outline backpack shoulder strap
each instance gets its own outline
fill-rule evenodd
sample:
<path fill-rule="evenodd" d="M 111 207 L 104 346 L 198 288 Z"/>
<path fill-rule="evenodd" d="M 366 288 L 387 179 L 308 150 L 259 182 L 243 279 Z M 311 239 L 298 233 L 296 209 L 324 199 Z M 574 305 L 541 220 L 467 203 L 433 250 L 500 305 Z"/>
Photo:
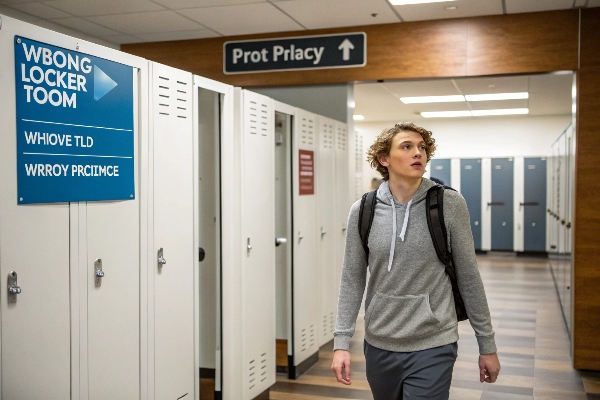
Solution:
<path fill-rule="evenodd" d="M 364 194 L 362 197 L 360 207 L 358 225 L 359 234 L 360 236 L 362 245 L 366 255 L 368 261 L 369 250 L 368 245 L 368 238 L 373 220 L 375 208 L 376 200 L 376 190 L 373 190 Z"/>
<path fill-rule="evenodd" d="M 448 250 L 447 245 L 447 233 L 444 221 L 443 206 L 444 186 L 437 185 L 430 188 L 427 193 L 426 200 L 427 222 L 431 237 L 438 257 L 442 263 L 446 266 L 451 262 L 451 255 Z"/>

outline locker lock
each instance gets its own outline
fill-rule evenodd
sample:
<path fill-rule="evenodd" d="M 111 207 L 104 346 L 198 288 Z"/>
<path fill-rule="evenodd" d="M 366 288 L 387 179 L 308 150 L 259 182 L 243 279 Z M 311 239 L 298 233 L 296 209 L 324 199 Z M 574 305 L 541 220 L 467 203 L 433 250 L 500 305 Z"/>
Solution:
<path fill-rule="evenodd" d="M 163 248 L 160 248 L 158 251 L 158 263 L 159 267 L 161 267 L 167 263 L 167 262 L 163 255 Z"/>
<path fill-rule="evenodd" d="M 11 303 L 15 303 L 17 299 L 17 295 L 21 293 L 21 289 L 17 284 L 17 274 L 15 271 L 11 271 L 8 275 L 8 302 Z"/>
<path fill-rule="evenodd" d="M 95 285 L 99 287 L 100 285 L 101 287 L 102 279 L 105 275 L 103 270 L 102 269 L 102 260 L 100 259 L 96 259 L 94 263 L 94 267 Z"/>

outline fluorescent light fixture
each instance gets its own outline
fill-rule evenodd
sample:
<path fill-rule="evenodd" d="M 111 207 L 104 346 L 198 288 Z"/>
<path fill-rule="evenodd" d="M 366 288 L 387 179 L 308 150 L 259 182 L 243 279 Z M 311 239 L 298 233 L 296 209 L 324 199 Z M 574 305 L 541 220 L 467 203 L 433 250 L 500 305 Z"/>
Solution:
<path fill-rule="evenodd" d="M 404 5 L 419 4 L 430 3 L 443 2 L 456 1 L 454 0 L 390 0 L 391 5 Z"/>
<path fill-rule="evenodd" d="M 516 92 L 514 93 L 507 93 L 485 94 L 481 94 L 465 95 L 466 101 L 488 101 L 503 100 L 526 99 L 530 98 L 528 92 Z"/>
<path fill-rule="evenodd" d="M 353 115 L 353 120 L 358 121 L 363 120 L 366 118 L 362 115 Z"/>
<path fill-rule="evenodd" d="M 430 112 L 423 112 L 419 113 L 425 118 L 433 118 L 456 117 L 468 117 L 472 116 L 471 111 L 466 110 L 464 111 L 452 111 Z"/>
<path fill-rule="evenodd" d="M 519 108 L 515 109 L 505 109 L 483 110 L 475 110 L 471 111 L 467 110 L 461 111 L 452 111 L 430 112 L 423 112 L 419 114 L 425 118 L 439 118 L 462 117 L 490 116 L 507 115 L 519 115 L 528 114 L 529 110 L 526 108 Z"/>
<path fill-rule="evenodd" d="M 483 116 L 506 115 L 517 115 L 528 114 L 529 112 L 528 108 L 518 108 L 514 109 L 504 109 L 482 110 L 473 110 L 472 113 L 473 116 Z"/>
<path fill-rule="evenodd" d="M 408 97 L 401 97 L 400 100 L 405 104 L 432 103 L 447 102 L 460 102 L 465 101 L 465 97 L 462 95 L 451 95 L 447 96 L 430 96 Z"/>

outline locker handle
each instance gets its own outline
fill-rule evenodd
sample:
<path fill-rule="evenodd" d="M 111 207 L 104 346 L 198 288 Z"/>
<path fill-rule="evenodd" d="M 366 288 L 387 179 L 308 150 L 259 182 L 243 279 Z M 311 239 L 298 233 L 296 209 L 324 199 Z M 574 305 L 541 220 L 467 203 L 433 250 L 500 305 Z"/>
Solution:
<path fill-rule="evenodd" d="M 159 266 L 161 267 L 167 263 L 167 262 L 163 255 L 163 248 L 160 248 L 158 251 L 158 256 L 157 254 L 158 262 Z"/>
<path fill-rule="evenodd" d="M 282 238 L 276 238 L 275 244 L 277 245 L 275 246 L 279 246 L 279 245 L 287 243 L 287 238 L 286 238 L 280 237 Z"/>
<path fill-rule="evenodd" d="M 505 202 L 488 202 L 488 206 L 494 206 L 503 205 L 501 206 L 505 205 Z"/>
<path fill-rule="evenodd" d="M 538 206 L 539 204 L 539 202 L 524 202 L 520 203 L 520 206 Z"/>
<path fill-rule="evenodd" d="M 569 222 L 566 224 L 566 228 L 569 229 L 571 228 L 571 222 Z"/>
<path fill-rule="evenodd" d="M 17 274 L 15 271 L 11 271 L 8 275 L 8 280 L 7 284 L 8 288 L 8 302 L 11 303 L 15 303 L 17 299 L 17 295 L 21 293 L 21 289 L 17 284 Z"/>
<path fill-rule="evenodd" d="M 323 228 L 322 226 L 321 228 L 321 233 L 320 231 L 321 235 L 322 236 L 326 234 L 326 232 Z"/>

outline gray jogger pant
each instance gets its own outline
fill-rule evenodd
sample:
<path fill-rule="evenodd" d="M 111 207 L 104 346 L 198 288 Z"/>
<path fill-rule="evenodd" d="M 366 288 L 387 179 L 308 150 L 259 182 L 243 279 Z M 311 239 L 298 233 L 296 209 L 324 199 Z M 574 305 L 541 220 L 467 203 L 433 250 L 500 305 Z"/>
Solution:
<path fill-rule="evenodd" d="M 426 350 L 411 352 L 393 352 L 380 349 L 372 346 L 365 341 L 364 348 L 366 363 L 366 374 L 373 396 L 375 400 L 448 400 L 453 368 L 457 356 L 458 344 L 454 343 Z"/>

